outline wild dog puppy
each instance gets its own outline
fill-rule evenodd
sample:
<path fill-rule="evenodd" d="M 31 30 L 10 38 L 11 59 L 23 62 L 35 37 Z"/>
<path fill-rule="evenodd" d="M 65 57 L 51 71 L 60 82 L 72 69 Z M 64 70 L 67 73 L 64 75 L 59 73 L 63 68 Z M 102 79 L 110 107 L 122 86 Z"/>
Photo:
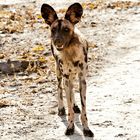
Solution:
<path fill-rule="evenodd" d="M 62 87 L 62 80 L 63 78 L 64 87 L 66 94 L 67 101 L 68 107 L 68 126 L 65 133 L 67 135 L 72 135 L 74 132 L 74 113 L 80 113 L 80 111 L 78 107 L 75 103 L 73 91 L 73 82 L 77 76 L 79 77 L 79 81 L 80 93 L 82 109 L 81 112 L 81 120 L 83 127 L 83 132 L 85 136 L 93 137 L 93 132 L 89 129 L 87 120 L 86 111 L 86 84 L 87 62 L 87 56 L 88 46 L 86 41 L 83 37 L 74 27 L 75 24 L 79 22 L 83 13 L 83 9 L 81 5 L 78 3 L 73 3 L 68 9 L 65 15 L 64 19 L 59 19 L 55 11 L 51 6 L 47 4 L 43 4 L 41 8 L 41 12 L 42 16 L 47 24 L 50 25 L 51 33 L 51 47 L 52 53 L 56 61 L 56 71 L 58 83 L 58 115 L 61 115 L 60 116 L 65 114 L 65 110 L 63 102 Z"/>

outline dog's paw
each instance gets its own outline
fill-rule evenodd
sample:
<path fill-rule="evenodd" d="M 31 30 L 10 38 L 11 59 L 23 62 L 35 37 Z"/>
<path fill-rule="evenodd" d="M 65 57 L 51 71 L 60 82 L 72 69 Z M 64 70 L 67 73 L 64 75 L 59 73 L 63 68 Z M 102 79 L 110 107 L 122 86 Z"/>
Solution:
<path fill-rule="evenodd" d="M 66 114 L 64 106 L 62 109 L 58 109 L 58 115 L 61 116 L 65 115 Z"/>
<path fill-rule="evenodd" d="M 72 128 L 70 128 L 68 127 L 65 132 L 65 135 L 73 135 L 74 133 L 74 124 Z"/>
<path fill-rule="evenodd" d="M 90 137 L 94 137 L 94 136 L 93 132 L 89 129 L 83 129 L 83 132 L 84 136 Z"/>
<path fill-rule="evenodd" d="M 73 109 L 75 113 L 80 113 L 81 112 L 78 106 L 76 105 L 74 105 Z"/>

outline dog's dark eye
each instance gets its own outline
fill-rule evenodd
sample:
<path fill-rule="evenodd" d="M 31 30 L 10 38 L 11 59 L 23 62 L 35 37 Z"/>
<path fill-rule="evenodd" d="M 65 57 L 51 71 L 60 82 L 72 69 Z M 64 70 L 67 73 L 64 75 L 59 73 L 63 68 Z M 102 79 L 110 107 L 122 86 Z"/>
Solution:
<path fill-rule="evenodd" d="M 65 33 L 66 32 L 69 32 L 69 28 L 64 28 Z"/>
<path fill-rule="evenodd" d="M 52 30 L 50 31 L 55 32 L 56 30 L 56 28 L 52 28 Z"/>

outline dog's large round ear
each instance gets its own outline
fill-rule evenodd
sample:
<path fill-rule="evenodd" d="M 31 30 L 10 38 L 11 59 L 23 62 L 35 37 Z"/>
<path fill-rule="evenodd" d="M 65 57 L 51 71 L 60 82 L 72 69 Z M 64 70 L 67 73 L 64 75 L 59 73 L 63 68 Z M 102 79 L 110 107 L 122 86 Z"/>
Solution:
<path fill-rule="evenodd" d="M 52 23 L 57 19 L 58 19 L 57 15 L 55 11 L 51 6 L 47 4 L 43 4 L 41 8 L 41 14 L 47 24 L 51 26 Z"/>
<path fill-rule="evenodd" d="M 72 24 L 75 24 L 79 22 L 83 13 L 83 9 L 81 5 L 82 4 L 76 3 L 75 3 L 71 5 L 68 9 L 65 15 L 65 19 L 69 20 Z"/>

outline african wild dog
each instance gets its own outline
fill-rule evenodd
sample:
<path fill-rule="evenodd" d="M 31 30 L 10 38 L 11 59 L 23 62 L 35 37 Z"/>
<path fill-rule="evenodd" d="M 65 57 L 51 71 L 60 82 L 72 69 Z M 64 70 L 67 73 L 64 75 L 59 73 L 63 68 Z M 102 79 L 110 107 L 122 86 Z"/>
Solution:
<path fill-rule="evenodd" d="M 64 19 L 58 19 L 58 17 L 55 11 L 51 6 L 47 4 L 43 4 L 41 8 L 41 12 L 42 16 L 47 24 L 50 25 L 51 33 L 51 47 L 52 53 L 56 61 L 56 70 L 58 82 L 58 115 L 65 115 L 65 109 L 63 104 L 62 85 L 62 78 L 63 78 L 65 93 L 66 91 L 66 95 L 68 107 L 68 126 L 65 133 L 67 135 L 72 135 L 74 132 L 74 113 L 80 113 L 80 111 L 77 105 L 75 104 L 73 90 L 73 81 L 76 77 L 78 74 L 79 80 L 80 93 L 82 109 L 81 114 L 81 120 L 83 127 L 83 132 L 85 136 L 93 137 L 93 132 L 89 129 L 86 114 L 86 81 L 85 79 L 87 71 L 87 56 L 88 46 L 87 42 L 83 37 L 80 32 L 74 28 L 74 25 L 79 22 L 83 13 L 83 9 L 81 5 L 78 3 L 73 3 L 68 9 L 65 15 Z"/>

